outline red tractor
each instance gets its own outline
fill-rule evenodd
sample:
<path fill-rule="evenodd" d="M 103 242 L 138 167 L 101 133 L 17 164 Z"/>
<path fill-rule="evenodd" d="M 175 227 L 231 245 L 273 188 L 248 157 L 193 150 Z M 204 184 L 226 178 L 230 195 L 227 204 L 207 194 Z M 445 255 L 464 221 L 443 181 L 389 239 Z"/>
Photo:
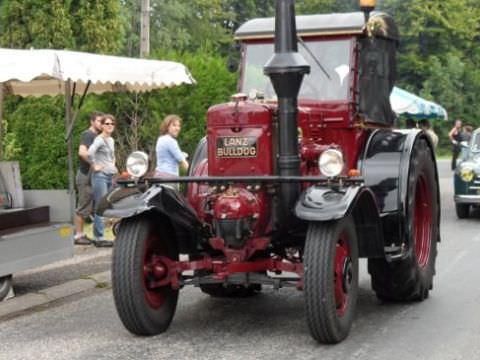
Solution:
<path fill-rule="evenodd" d="M 385 14 L 362 12 L 346 14 L 295 16 L 294 0 L 277 0 L 276 18 L 251 20 L 240 27 L 235 35 L 241 44 L 241 73 L 238 94 L 228 103 L 210 107 L 207 118 L 207 136 L 200 143 L 193 157 L 189 176 L 172 179 L 143 177 L 149 167 L 145 154 L 133 153 L 128 160 L 128 169 L 135 179 L 125 182 L 104 199 L 104 216 L 122 218 L 114 248 L 112 278 L 114 299 L 120 318 L 128 330 L 137 335 L 154 335 L 165 331 L 173 318 L 180 289 L 188 284 L 199 287 L 203 292 L 216 297 L 252 296 L 268 285 L 275 288 L 292 287 L 303 291 L 307 323 L 313 338 L 322 343 L 337 343 L 346 338 L 352 325 L 358 294 L 359 258 L 367 258 L 372 287 L 380 299 L 386 301 L 420 301 L 426 299 L 432 287 L 439 234 L 440 209 L 437 168 L 432 145 L 427 135 L 417 130 L 393 130 L 395 118 L 388 97 L 394 85 L 399 34 L 392 18 Z M 187 195 L 182 195 L 170 183 L 186 183 Z"/>

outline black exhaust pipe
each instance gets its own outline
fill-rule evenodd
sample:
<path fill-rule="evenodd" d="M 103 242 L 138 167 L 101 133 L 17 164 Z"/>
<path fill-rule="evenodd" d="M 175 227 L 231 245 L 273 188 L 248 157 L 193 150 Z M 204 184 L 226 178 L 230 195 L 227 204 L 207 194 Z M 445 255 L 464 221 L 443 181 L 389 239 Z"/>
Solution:
<path fill-rule="evenodd" d="M 310 67 L 298 50 L 294 0 L 277 0 L 275 23 L 275 52 L 264 67 L 264 73 L 270 78 L 278 98 L 279 138 L 278 150 L 279 148 L 278 167 L 280 176 L 300 176 L 300 163 L 298 137 L 298 119 L 298 94 L 305 74 L 310 73 Z M 280 185 L 280 222 L 285 220 L 289 217 L 300 194 L 300 184 L 281 184 Z"/>

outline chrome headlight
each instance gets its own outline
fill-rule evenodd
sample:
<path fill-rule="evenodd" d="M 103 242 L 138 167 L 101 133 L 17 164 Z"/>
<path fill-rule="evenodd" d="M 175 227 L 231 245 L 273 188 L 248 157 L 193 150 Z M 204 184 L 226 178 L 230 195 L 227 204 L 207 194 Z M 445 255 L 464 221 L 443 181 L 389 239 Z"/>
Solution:
<path fill-rule="evenodd" d="M 472 168 L 468 166 L 463 166 L 460 170 L 460 178 L 465 182 L 470 182 L 474 179 L 475 175 L 473 168 Z"/>
<path fill-rule="evenodd" d="M 322 174 L 328 177 L 335 177 L 341 174 L 344 168 L 344 161 L 342 153 L 338 150 L 334 149 L 328 149 L 321 154 L 319 158 L 319 168 Z"/>
<path fill-rule="evenodd" d="M 127 171 L 132 177 L 139 178 L 146 174 L 148 170 L 149 166 L 149 161 L 148 156 L 146 153 L 139 151 L 135 151 L 129 155 L 127 159 L 126 166 Z"/>

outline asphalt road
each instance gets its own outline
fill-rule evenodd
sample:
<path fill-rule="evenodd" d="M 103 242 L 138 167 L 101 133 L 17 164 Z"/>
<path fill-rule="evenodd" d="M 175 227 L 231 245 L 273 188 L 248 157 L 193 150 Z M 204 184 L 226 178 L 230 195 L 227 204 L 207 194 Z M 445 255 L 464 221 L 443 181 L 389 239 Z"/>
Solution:
<path fill-rule="evenodd" d="M 480 250 L 479 213 L 467 220 L 457 220 L 454 212 L 451 174 L 447 162 L 440 162 L 442 204 L 441 243 L 439 250 L 434 290 L 426 302 L 405 304 L 381 304 L 371 290 L 365 262 L 362 263 L 359 304 L 354 325 L 347 340 L 336 346 L 317 345 L 310 337 L 304 318 L 302 293 L 292 290 L 275 291 L 267 289 L 255 298 L 232 300 L 213 299 L 192 288 L 182 290 L 176 315 L 169 331 L 162 335 L 150 338 L 134 337 L 124 329 L 116 314 L 110 290 L 98 290 L 89 296 L 38 312 L 0 323 L 0 359 L 73 359 L 307 359 L 354 359 L 383 360 L 430 359 L 441 360 L 480 359 L 480 275 L 478 261 Z"/>

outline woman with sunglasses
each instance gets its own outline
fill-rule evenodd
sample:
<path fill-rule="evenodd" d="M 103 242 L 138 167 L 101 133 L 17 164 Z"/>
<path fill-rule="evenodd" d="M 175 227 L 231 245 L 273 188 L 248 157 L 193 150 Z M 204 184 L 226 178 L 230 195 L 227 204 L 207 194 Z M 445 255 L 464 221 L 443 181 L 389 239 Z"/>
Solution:
<path fill-rule="evenodd" d="M 101 198 L 105 196 L 111 189 L 113 176 L 118 173 L 115 163 L 115 154 L 114 141 L 112 137 L 115 124 L 115 119 L 113 115 L 107 114 L 101 119 L 102 131 L 95 139 L 93 143 L 88 150 L 88 154 L 92 165 L 93 171 L 92 184 L 94 196 L 94 207 L 96 208 Z M 95 214 L 94 219 L 94 242 L 97 247 L 105 247 L 112 246 L 113 242 L 104 240 L 104 227 L 103 218 Z"/>

